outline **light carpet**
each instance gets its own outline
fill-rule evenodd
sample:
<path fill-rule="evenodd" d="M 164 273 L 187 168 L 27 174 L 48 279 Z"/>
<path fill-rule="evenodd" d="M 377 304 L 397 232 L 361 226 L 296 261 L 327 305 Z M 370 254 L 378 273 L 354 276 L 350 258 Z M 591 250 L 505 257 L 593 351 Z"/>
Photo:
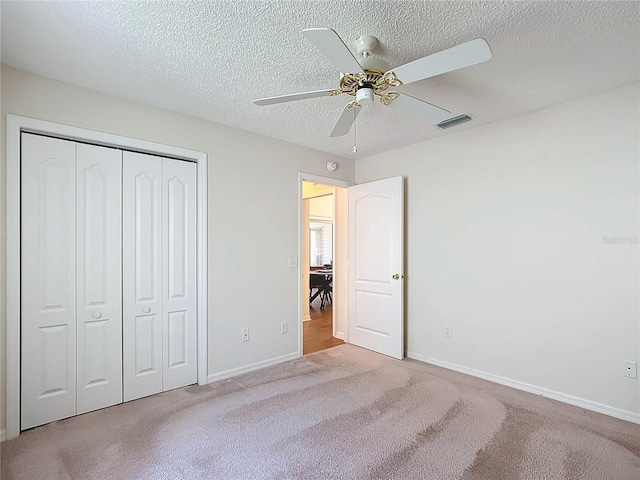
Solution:
<path fill-rule="evenodd" d="M 514 480 L 596 479 L 609 480 L 640 480 L 640 426 L 411 360 L 399 361 L 347 344 L 290 362 L 203 387 L 187 387 L 36 428 L 2 444 L 1 479 L 353 479 Z"/>

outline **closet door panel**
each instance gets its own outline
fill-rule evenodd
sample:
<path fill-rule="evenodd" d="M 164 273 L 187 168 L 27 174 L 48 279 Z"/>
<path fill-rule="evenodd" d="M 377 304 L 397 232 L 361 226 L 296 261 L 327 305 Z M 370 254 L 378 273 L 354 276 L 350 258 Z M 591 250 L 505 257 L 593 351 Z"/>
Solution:
<path fill-rule="evenodd" d="M 76 246 L 75 218 L 76 214 L 76 144 L 72 142 L 29 134 L 22 134 L 21 183 L 21 393 L 21 428 L 26 429 L 71 416 L 76 414 L 76 260 L 75 256 Z"/>
<path fill-rule="evenodd" d="M 164 390 L 176 388 L 197 383 L 196 325 L 196 165 L 190 162 L 167 159 L 163 159 L 163 185 L 164 231 L 163 235 L 164 255 L 164 286 L 163 290 L 164 332 L 163 378 Z"/>
<path fill-rule="evenodd" d="M 77 144 L 77 372 L 78 376 L 77 413 L 80 414 L 122 402 L 122 269 L 121 244 L 122 152 L 115 149 L 83 144 Z"/>
<path fill-rule="evenodd" d="M 123 161 L 123 340 L 124 400 L 128 401 L 162 391 L 162 335 L 162 267 L 162 161 L 158 157 L 130 152 L 123 152 Z"/>

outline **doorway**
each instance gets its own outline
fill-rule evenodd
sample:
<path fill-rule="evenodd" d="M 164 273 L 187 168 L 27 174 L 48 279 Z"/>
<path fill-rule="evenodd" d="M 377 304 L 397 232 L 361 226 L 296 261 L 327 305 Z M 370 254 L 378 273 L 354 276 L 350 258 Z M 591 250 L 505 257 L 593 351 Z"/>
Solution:
<path fill-rule="evenodd" d="M 304 355 L 340 345 L 346 341 L 346 269 L 347 197 L 347 183 L 321 177 L 307 178 L 301 176 L 300 207 L 301 214 L 300 229 L 300 260 L 301 274 L 300 297 L 301 326 L 300 352 Z"/>
<path fill-rule="evenodd" d="M 334 187 L 307 182 L 303 183 L 303 202 L 308 203 L 308 230 L 308 240 L 309 262 L 305 262 L 303 268 L 309 268 L 309 316 L 304 318 L 303 325 L 303 354 L 312 353 L 345 343 L 342 339 L 334 337 L 333 318 L 333 288 L 334 220 L 335 200 Z"/>

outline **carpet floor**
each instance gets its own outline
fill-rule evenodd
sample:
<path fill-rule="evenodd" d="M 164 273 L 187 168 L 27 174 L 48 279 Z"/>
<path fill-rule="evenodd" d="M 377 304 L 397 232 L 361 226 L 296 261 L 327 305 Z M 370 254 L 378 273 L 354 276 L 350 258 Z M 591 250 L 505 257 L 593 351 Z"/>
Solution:
<path fill-rule="evenodd" d="M 412 360 L 399 361 L 349 345 L 342 345 L 280 365 L 202 387 L 191 386 L 35 428 L 1 445 L 1 479 L 326 479 L 545 480 L 565 479 L 640 480 L 640 426 Z"/>

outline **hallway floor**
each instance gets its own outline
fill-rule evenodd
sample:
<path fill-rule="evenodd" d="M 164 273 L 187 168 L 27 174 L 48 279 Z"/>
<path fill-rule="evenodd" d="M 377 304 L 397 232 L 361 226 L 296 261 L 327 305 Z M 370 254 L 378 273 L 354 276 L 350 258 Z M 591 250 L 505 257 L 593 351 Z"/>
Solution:
<path fill-rule="evenodd" d="M 318 296 L 310 306 L 310 311 L 311 321 L 304 322 L 303 331 L 303 355 L 319 351 L 339 345 L 343 344 L 343 341 L 333 337 L 332 304 L 327 305 L 324 309 L 320 309 L 320 299 Z"/>

